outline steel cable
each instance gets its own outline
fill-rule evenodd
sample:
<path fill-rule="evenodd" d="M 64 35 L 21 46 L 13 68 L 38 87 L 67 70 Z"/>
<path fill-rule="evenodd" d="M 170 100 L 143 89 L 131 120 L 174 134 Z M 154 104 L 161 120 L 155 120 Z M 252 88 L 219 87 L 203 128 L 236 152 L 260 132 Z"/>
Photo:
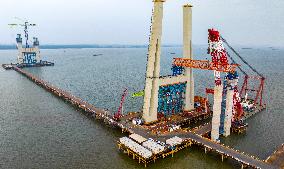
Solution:
<path fill-rule="evenodd" d="M 260 73 L 253 67 L 241 56 L 240 55 L 226 40 L 221 36 L 221 40 L 236 54 L 243 62 L 244 63 L 250 68 L 251 68 L 252 72 L 253 71 L 261 77 L 264 78 L 264 76 Z M 231 59 L 233 58 L 231 57 L 230 57 Z M 240 67 L 239 68 L 241 71 Z"/>

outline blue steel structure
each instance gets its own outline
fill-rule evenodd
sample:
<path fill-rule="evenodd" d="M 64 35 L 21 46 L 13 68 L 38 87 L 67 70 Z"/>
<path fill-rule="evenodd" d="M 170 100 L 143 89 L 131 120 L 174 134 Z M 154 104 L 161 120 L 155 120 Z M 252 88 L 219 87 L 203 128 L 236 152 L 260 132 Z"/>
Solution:
<path fill-rule="evenodd" d="M 186 83 L 181 83 L 177 84 L 164 86 L 160 86 L 159 90 L 158 101 L 158 111 L 159 113 L 163 113 L 165 117 L 175 114 L 180 113 L 183 109 L 184 105 L 185 91 L 186 87 Z"/>
<path fill-rule="evenodd" d="M 158 112 L 163 114 L 165 117 L 170 116 L 174 114 L 180 113 L 183 110 L 184 106 L 184 102 L 186 86 L 186 83 L 179 83 L 177 84 L 162 86 L 159 87 L 158 102 Z M 172 75 L 175 76 L 183 74 L 184 70 L 184 67 L 180 66 L 174 66 L 173 64 L 172 71 Z"/>
<path fill-rule="evenodd" d="M 28 64 L 36 64 L 37 62 L 36 57 L 36 53 L 34 52 L 24 52 L 23 55 L 24 53 L 23 63 Z"/>
<path fill-rule="evenodd" d="M 177 66 L 173 65 L 172 68 L 171 67 L 173 73 L 171 74 L 174 76 L 180 75 L 183 74 L 184 70 L 184 67 L 180 66 Z"/>

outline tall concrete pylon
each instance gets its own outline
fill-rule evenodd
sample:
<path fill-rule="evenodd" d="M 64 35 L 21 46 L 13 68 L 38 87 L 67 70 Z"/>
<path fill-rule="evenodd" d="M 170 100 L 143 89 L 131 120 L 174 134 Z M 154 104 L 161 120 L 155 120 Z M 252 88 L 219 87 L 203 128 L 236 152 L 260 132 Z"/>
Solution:
<path fill-rule="evenodd" d="M 192 50 L 192 8 L 193 6 L 189 4 L 183 6 L 183 57 L 189 59 L 193 59 L 192 56 L 193 55 Z M 186 89 L 185 96 L 185 105 L 184 110 L 187 111 L 194 109 L 194 80 L 193 75 L 192 68 L 185 68 L 185 72 L 184 74 L 187 79 Z"/>
<path fill-rule="evenodd" d="M 219 85 L 215 85 L 214 90 L 214 101 L 213 110 L 212 125 L 211 136 L 211 140 L 216 141 L 220 140 L 219 139 L 219 132 L 220 122 L 221 108 L 222 98 L 223 88 L 223 84 Z"/>
<path fill-rule="evenodd" d="M 163 4 L 166 0 L 154 0 L 154 7 L 152 17 L 152 24 L 150 41 L 148 55 L 146 73 L 146 80 L 144 94 L 143 117 L 145 121 L 145 123 L 153 122 L 157 120 L 158 97 L 159 86 L 160 66 L 161 44 L 162 29 L 163 9 Z"/>

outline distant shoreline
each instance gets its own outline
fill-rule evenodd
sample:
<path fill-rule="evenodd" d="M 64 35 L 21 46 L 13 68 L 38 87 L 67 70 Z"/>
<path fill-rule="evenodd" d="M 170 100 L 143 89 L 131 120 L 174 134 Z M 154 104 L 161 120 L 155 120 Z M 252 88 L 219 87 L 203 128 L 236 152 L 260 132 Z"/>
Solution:
<path fill-rule="evenodd" d="M 40 49 L 72 49 L 89 48 L 146 48 L 149 46 L 147 45 L 42 45 L 41 44 Z M 0 45 L 0 50 L 12 50 L 16 49 L 16 45 Z M 180 47 L 183 45 L 164 45 L 161 47 Z"/>
<path fill-rule="evenodd" d="M 115 44 L 111 45 L 94 45 L 82 44 L 78 45 L 74 44 L 76 45 L 42 45 L 41 44 L 40 49 L 76 49 L 95 48 L 148 48 L 148 45 L 119 45 Z M 269 46 L 253 46 L 238 45 L 234 46 L 243 50 L 255 49 L 260 48 L 272 49 L 273 50 L 283 49 L 284 47 L 277 46 L 273 47 Z M 0 45 L 0 50 L 16 50 L 16 45 Z M 162 45 L 162 47 L 182 47 L 182 45 Z M 193 45 L 193 47 L 196 46 L 203 47 L 207 48 L 208 46 L 207 45 L 197 44 L 195 45 Z"/>

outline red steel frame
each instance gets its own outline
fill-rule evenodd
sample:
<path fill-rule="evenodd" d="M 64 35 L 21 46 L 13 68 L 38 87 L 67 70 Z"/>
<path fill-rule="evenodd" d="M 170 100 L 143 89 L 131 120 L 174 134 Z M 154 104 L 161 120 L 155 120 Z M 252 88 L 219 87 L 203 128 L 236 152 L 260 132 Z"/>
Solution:
<path fill-rule="evenodd" d="M 245 75 L 245 77 L 240 93 L 240 95 L 243 99 L 244 97 L 244 95 L 248 92 L 246 91 L 256 92 L 256 95 L 254 100 L 254 104 L 259 104 L 261 107 L 263 104 L 263 94 L 265 79 L 264 77 L 252 76 Z M 249 79 L 253 79 L 258 80 L 260 81 L 260 85 L 259 85 L 258 89 L 250 89 L 248 85 L 248 83 Z"/>

